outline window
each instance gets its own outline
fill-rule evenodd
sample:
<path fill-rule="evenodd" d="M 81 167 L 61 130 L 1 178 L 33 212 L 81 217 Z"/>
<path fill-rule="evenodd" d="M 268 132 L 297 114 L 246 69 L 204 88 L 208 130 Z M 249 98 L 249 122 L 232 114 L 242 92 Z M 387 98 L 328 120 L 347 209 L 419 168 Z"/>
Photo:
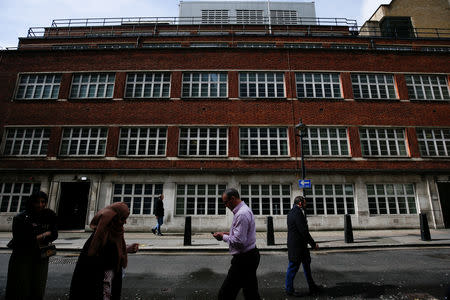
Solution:
<path fill-rule="evenodd" d="M 120 131 L 119 145 L 118 156 L 164 156 L 166 151 L 167 129 L 165 128 L 121 128 Z"/>
<path fill-rule="evenodd" d="M 254 215 L 284 215 L 288 214 L 291 208 L 291 190 L 290 185 L 274 184 L 241 184 L 241 198 L 251 209 Z"/>
<path fill-rule="evenodd" d="M 237 25 L 238 24 L 263 24 L 264 22 L 263 14 L 263 10 L 236 10 Z"/>
<path fill-rule="evenodd" d="M 239 42 L 241 43 L 237 43 L 237 47 L 242 48 L 274 48 L 276 47 L 275 43 L 257 43 Z"/>
<path fill-rule="evenodd" d="M 97 47 L 101 49 L 121 49 L 136 48 L 136 44 L 99 44 Z"/>
<path fill-rule="evenodd" d="M 181 43 L 145 43 L 141 46 L 144 48 L 179 48 L 181 47 Z"/>
<path fill-rule="evenodd" d="M 223 98 L 227 97 L 227 73 L 209 73 L 203 72 L 201 73 L 183 73 L 182 93 L 182 97 L 189 98 Z"/>
<path fill-rule="evenodd" d="M 376 45 L 375 48 L 376 50 L 393 51 L 413 51 L 412 46 L 404 46 L 386 45 Z"/>
<path fill-rule="evenodd" d="M 290 25 L 297 24 L 297 11 L 293 10 L 270 10 L 271 22 L 273 24 L 286 25 Z"/>
<path fill-rule="evenodd" d="M 339 73 L 296 73 L 297 98 L 341 98 L 340 77 Z"/>
<path fill-rule="evenodd" d="M 352 74 L 351 77 L 354 96 L 355 99 L 396 99 L 396 91 L 395 91 L 393 75 L 375 74 Z"/>
<path fill-rule="evenodd" d="M 303 143 L 303 147 L 304 155 L 309 156 L 349 156 L 349 151 L 347 133 L 347 128 L 335 128 L 313 127 L 308 127 L 302 139 Z"/>
<path fill-rule="evenodd" d="M 227 128 L 180 128 L 180 141 L 179 156 L 227 156 L 227 145 L 228 137 Z"/>
<path fill-rule="evenodd" d="M 128 73 L 127 76 L 125 96 L 127 98 L 167 98 L 171 95 L 169 94 L 170 88 L 170 73 Z"/>
<path fill-rule="evenodd" d="M 288 156 L 288 145 L 287 128 L 240 128 L 240 156 Z"/>
<path fill-rule="evenodd" d="M 131 214 L 136 215 L 152 215 L 154 206 L 159 196 L 163 191 L 163 184 L 114 184 L 113 193 L 113 202 L 123 202 L 128 205 Z"/>
<path fill-rule="evenodd" d="M 285 43 L 284 46 L 286 48 L 321 48 L 323 47 L 321 43 Z"/>
<path fill-rule="evenodd" d="M 177 184 L 176 197 L 176 215 L 225 215 L 226 211 L 226 208 L 222 201 L 222 195 L 226 188 L 226 184 Z"/>
<path fill-rule="evenodd" d="M 63 128 L 62 141 L 60 155 L 65 156 L 104 156 L 105 154 L 107 138 L 107 128 Z"/>
<path fill-rule="evenodd" d="M 0 183 L 0 197 L 1 201 L 0 208 L 0 212 L 16 212 L 23 211 L 25 208 L 27 198 L 34 192 L 40 191 L 40 183 L 15 183 Z"/>
<path fill-rule="evenodd" d="M 81 50 L 88 49 L 89 47 L 88 45 L 84 44 L 74 44 L 72 45 L 54 45 L 52 46 L 52 50 Z"/>
<path fill-rule="evenodd" d="M 229 11 L 227 10 L 201 10 L 201 23 L 204 24 L 228 24 L 229 22 Z"/>
<path fill-rule="evenodd" d="M 427 46 L 425 46 L 420 48 L 421 51 L 434 52 L 450 52 L 450 47 L 444 47 L 432 46 L 425 47 Z"/>
<path fill-rule="evenodd" d="M 363 156 L 407 156 L 408 154 L 406 148 L 405 134 L 404 129 L 393 129 L 371 128 L 362 128 L 359 130 L 362 147 L 362 152 Z"/>
<path fill-rule="evenodd" d="M 311 215 L 332 215 L 355 214 L 354 197 L 353 184 L 315 184 L 309 189 L 304 189 L 305 195 L 309 204 L 307 207 L 307 213 Z"/>
<path fill-rule="evenodd" d="M 417 214 L 415 195 L 414 186 L 413 184 L 366 184 L 367 190 L 370 214 Z"/>
<path fill-rule="evenodd" d="M 412 100 L 450 100 L 448 83 L 445 75 L 405 75 L 409 98 Z"/>
<path fill-rule="evenodd" d="M 19 76 L 19 83 L 15 99 L 57 99 L 59 93 L 61 78 L 61 74 L 24 74 Z"/>
<path fill-rule="evenodd" d="M 112 98 L 114 88 L 115 74 L 103 73 L 87 73 L 83 74 L 74 74 L 73 76 L 70 97 L 74 99 L 95 98 Z"/>
<path fill-rule="evenodd" d="M 428 129 L 422 128 L 417 130 L 417 135 L 421 156 L 426 157 L 428 156 L 433 157 L 450 157 L 450 129 Z"/>
<path fill-rule="evenodd" d="M 226 43 L 190 43 L 190 47 L 195 48 L 223 48 L 228 47 L 228 44 Z"/>
<path fill-rule="evenodd" d="M 3 155 L 10 156 L 44 156 L 47 154 L 48 144 L 50 136 L 50 128 L 7 128 L 6 133 L 6 137 Z"/>
<path fill-rule="evenodd" d="M 240 95 L 241 98 L 285 98 L 284 85 L 284 74 L 280 72 L 250 72 L 246 73 L 239 73 Z"/>
<path fill-rule="evenodd" d="M 364 44 L 332 44 L 331 43 L 330 48 L 337 49 L 351 49 L 362 50 L 366 50 L 368 49 L 368 45 Z"/>

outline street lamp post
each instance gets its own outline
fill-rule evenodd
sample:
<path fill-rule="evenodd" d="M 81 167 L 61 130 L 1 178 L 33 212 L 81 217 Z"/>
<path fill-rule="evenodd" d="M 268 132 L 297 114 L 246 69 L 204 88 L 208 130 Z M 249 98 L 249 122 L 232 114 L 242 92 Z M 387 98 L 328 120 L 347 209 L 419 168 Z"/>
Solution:
<path fill-rule="evenodd" d="M 303 144 L 302 139 L 303 137 L 303 133 L 306 129 L 306 125 L 303 123 L 301 118 L 300 117 L 299 123 L 294 127 L 298 130 L 299 130 L 300 143 L 301 159 L 302 176 L 302 180 L 305 180 L 305 170 L 304 157 Z"/>

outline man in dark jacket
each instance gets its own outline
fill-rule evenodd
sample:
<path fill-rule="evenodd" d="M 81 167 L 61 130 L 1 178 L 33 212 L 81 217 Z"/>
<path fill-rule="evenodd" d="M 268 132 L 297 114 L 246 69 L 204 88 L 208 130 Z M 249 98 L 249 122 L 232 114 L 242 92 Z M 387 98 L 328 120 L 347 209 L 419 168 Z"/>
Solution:
<path fill-rule="evenodd" d="M 162 193 L 158 198 L 156 202 L 154 213 L 155 217 L 156 215 L 157 222 L 156 226 L 153 228 L 152 229 L 153 234 L 156 234 L 160 236 L 164 235 L 161 232 L 161 227 L 163 223 L 164 211 L 164 207 L 163 202 L 164 196 Z"/>
<path fill-rule="evenodd" d="M 309 232 L 305 209 L 306 207 L 306 199 L 302 196 L 297 196 L 294 200 L 294 205 L 287 217 L 288 233 L 288 238 L 287 242 L 288 248 L 288 255 L 289 263 L 286 275 L 285 287 L 287 296 L 302 296 L 294 290 L 293 282 L 301 264 L 302 264 L 306 279 L 309 286 L 309 290 L 310 294 L 314 294 L 318 292 L 319 286 L 315 284 L 311 274 L 311 270 L 310 266 L 311 260 L 308 244 L 310 244 L 312 248 L 317 250 L 319 247 L 312 238 Z"/>

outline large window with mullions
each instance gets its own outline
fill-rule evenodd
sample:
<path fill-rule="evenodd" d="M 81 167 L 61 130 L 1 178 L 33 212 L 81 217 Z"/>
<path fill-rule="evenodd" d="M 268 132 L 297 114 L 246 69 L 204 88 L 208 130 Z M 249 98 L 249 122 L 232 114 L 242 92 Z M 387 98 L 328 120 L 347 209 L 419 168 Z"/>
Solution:
<path fill-rule="evenodd" d="M 0 183 L 0 212 L 12 212 L 16 213 L 25 209 L 26 200 L 32 193 L 40 190 L 41 183 L 31 183 L 9 182 Z"/>
<path fill-rule="evenodd" d="M 341 94 L 340 77 L 338 73 L 296 73 L 297 98 L 334 98 L 338 99 L 342 98 Z"/>
<path fill-rule="evenodd" d="M 159 195 L 163 193 L 163 184 L 157 183 L 115 183 L 113 190 L 113 202 L 123 202 L 128 205 L 131 214 L 136 215 L 152 215 L 154 212 L 154 207 Z"/>
<path fill-rule="evenodd" d="M 241 98 L 285 98 L 284 73 L 280 72 L 240 72 L 239 75 L 239 93 Z"/>
<path fill-rule="evenodd" d="M 240 128 L 240 156 L 265 156 L 269 157 L 280 156 L 288 156 L 288 137 L 287 128 L 281 127 L 250 127 L 246 128 Z"/>
<path fill-rule="evenodd" d="M 355 213 L 354 189 L 352 184 L 314 184 L 311 188 L 303 190 L 308 201 L 307 213 L 313 215 L 330 215 L 353 214 Z"/>
<path fill-rule="evenodd" d="M 182 156 L 227 156 L 228 133 L 227 128 L 213 128 L 180 128 L 179 155 Z"/>
<path fill-rule="evenodd" d="M 84 99 L 88 98 L 93 99 L 100 99 L 111 98 L 113 97 L 113 93 L 115 81 L 115 73 L 77 73 L 73 75 L 70 96 L 70 98 L 75 99 Z"/>
<path fill-rule="evenodd" d="M 290 185 L 282 184 L 241 184 L 241 198 L 251 209 L 255 215 L 286 215 L 289 211 L 291 207 L 291 189 Z"/>
<path fill-rule="evenodd" d="M 170 86 L 170 73 L 162 73 L 159 72 L 155 73 L 131 73 L 127 74 L 126 86 L 125 93 L 125 98 L 169 98 Z"/>
<path fill-rule="evenodd" d="M 176 215 L 225 215 L 226 212 L 224 204 L 221 197 L 226 188 L 226 184 L 177 184 L 176 193 Z"/>
<path fill-rule="evenodd" d="M 107 137 L 108 129 L 106 128 L 86 127 L 82 128 L 77 127 L 73 128 L 65 128 L 63 129 L 60 153 L 61 156 L 105 156 Z"/>
<path fill-rule="evenodd" d="M 347 132 L 347 128 L 337 128 L 315 127 L 308 127 L 302 138 L 304 155 L 309 156 L 349 156 L 349 150 Z"/>
<path fill-rule="evenodd" d="M 366 184 L 370 214 L 376 215 L 391 214 L 417 214 L 417 210 L 415 193 L 414 184 Z"/>
<path fill-rule="evenodd" d="M 19 81 L 17 90 L 16 95 L 16 99 L 23 99 L 27 100 L 38 99 L 57 99 L 59 92 L 61 80 L 61 74 L 23 74 L 19 76 Z"/>
<path fill-rule="evenodd" d="M 391 74 L 352 74 L 351 77 L 352 84 L 354 96 L 355 99 L 382 99 L 386 100 L 393 99 L 397 99 L 396 89 L 395 91 L 394 76 Z"/>
<path fill-rule="evenodd" d="M 227 98 L 227 73 L 211 72 L 193 72 L 191 73 L 183 73 L 182 86 L 182 98 Z"/>

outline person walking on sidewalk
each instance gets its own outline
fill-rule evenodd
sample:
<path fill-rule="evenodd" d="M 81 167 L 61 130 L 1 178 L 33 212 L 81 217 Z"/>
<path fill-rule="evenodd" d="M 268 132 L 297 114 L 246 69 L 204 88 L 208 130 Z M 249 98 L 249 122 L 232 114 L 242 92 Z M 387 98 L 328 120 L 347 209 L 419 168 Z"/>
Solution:
<path fill-rule="evenodd" d="M 294 204 L 287 217 L 288 235 L 287 241 L 289 262 L 286 275 L 285 284 L 285 291 L 288 296 L 294 296 L 298 297 L 302 295 L 296 292 L 294 288 L 293 282 L 301 264 L 303 265 L 304 274 L 308 284 L 310 294 L 314 294 L 318 292 L 320 288 L 314 281 L 312 277 L 310 265 L 311 261 L 310 253 L 308 247 L 308 243 L 315 251 L 319 248 L 318 244 L 314 241 L 309 232 L 306 214 L 306 198 L 302 196 L 297 196 L 294 200 Z"/>
<path fill-rule="evenodd" d="M 156 216 L 157 222 L 156 226 L 152 228 L 153 235 L 154 234 L 158 234 L 156 235 L 161 236 L 163 235 L 161 232 L 161 227 L 163 223 L 164 213 L 164 206 L 163 202 L 164 196 L 162 193 L 158 198 L 156 202 L 154 215 Z"/>
<path fill-rule="evenodd" d="M 242 288 L 245 299 L 257 300 L 261 298 L 258 291 L 258 283 L 256 273 L 260 260 L 260 256 L 259 251 L 256 247 L 256 233 L 254 216 L 250 208 L 240 198 L 238 191 L 233 188 L 225 190 L 222 196 L 222 200 L 225 206 L 229 208 L 234 214 L 230 232 L 216 232 L 212 235 L 218 240 L 228 243 L 230 252 L 233 256 L 227 276 L 220 289 L 218 299 L 235 299 L 240 289 Z"/>

